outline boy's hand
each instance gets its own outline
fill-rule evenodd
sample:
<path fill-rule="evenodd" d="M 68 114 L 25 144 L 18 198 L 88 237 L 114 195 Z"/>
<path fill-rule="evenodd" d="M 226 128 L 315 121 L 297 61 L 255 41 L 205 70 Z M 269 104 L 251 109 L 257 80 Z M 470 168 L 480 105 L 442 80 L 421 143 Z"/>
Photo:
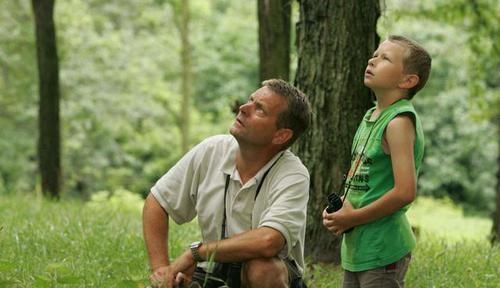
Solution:
<path fill-rule="evenodd" d="M 355 210 L 352 206 L 349 201 L 345 200 L 343 207 L 339 210 L 333 213 L 327 213 L 325 208 L 323 212 L 323 225 L 331 232 L 338 236 L 339 236 L 345 231 L 352 227 L 356 226 L 355 219 Z"/>

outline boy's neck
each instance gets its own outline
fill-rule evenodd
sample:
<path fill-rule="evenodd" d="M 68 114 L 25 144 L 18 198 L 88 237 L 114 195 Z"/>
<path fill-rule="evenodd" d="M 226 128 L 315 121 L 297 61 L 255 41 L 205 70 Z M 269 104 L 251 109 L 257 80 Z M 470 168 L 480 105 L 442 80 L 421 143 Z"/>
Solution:
<path fill-rule="evenodd" d="M 402 99 L 407 98 L 407 95 L 402 93 L 404 91 L 397 90 L 393 90 L 395 91 L 379 93 L 375 92 L 376 100 L 376 109 L 380 111 L 381 111 L 388 107 L 394 103 Z"/>
<path fill-rule="evenodd" d="M 388 91 L 378 92 L 374 91 L 376 99 L 376 107 L 370 118 L 371 121 L 377 119 L 380 114 L 383 110 L 399 100 L 406 98 L 407 98 L 405 93 L 404 95 L 401 90 L 391 90 L 393 91 Z"/>

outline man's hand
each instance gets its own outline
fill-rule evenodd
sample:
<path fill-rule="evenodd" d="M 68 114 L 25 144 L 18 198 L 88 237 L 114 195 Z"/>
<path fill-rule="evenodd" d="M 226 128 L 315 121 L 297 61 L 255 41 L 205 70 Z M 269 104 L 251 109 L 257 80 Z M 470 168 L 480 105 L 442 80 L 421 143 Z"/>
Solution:
<path fill-rule="evenodd" d="M 322 215 L 323 219 L 323 225 L 331 232 L 338 236 L 339 236 L 345 231 L 352 227 L 356 226 L 355 219 L 355 210 L 347 199 L 344 203 L 343 207 L 339 210 L 333 213 L 327 213 L 325 208 Z"/>
<path fill-rule="evenodd" d="M 149 278 L 151 285 L 151 287 L 158 288 L 162 287 L 166 287 L 166 275 L 171 274 L 170 269 L 171 271 L 170 266 L 162 266 L 153 270 L 153 272 L 150 276 Z"/>
<path fill-rule="evenodd" d="M 192 280 L 192 276 L 196 267 L 196 263 L 192 257 L 190 250 L 185 252 L 170 265 L 168 266 L 163 266 L 156 268 L 150 276 L 150 282 L 152 287 L 159 288 L 174 288 L 181 287 L 180 284 L 189 284 Z"/>

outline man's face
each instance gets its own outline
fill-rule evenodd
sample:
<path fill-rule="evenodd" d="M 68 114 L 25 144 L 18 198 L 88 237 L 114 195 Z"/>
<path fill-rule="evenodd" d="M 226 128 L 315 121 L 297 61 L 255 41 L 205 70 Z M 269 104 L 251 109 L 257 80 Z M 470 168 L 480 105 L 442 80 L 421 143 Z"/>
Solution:
<path fill-rule="evenodd" d="M 252 94 L 247 102 L 239 107 L 239 112 L 230 130 L 230 132 L 238 141 L 260 146 L 270 144 L 272 141 L 276 131 L 278 131 L 277 124 L 278 116 L 287 106 L 286 100 L 281 96 L 275 93 L 267 87 L 265 86 L 259 89 Z"/>
<path fill-rule="evenodd" d="M 398 86 L 405 77 L 403 62 L 405 53 L 405 48 L 400 44 L 386 40 L 382 43 L 380 45 L 368 62 L 364 77 L 364 84 L 368 87 L 375 91 L 398 88 Z"/>

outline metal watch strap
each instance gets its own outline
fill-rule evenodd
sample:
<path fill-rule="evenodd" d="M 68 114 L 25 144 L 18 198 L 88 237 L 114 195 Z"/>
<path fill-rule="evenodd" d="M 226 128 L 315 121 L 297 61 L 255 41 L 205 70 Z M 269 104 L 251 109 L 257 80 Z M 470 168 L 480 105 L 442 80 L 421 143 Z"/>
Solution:
<path fill-rule="evenodd" d="M 193 257 L 193 259 L 197 262 L 202 262 L 205 260 L 203 259 L 202 259 L 199 253 L 199 248 L 202 244 L 202 242 L 201 241 L 198 241 L 191 243 L 190 246 L 191 253 Z"/>

